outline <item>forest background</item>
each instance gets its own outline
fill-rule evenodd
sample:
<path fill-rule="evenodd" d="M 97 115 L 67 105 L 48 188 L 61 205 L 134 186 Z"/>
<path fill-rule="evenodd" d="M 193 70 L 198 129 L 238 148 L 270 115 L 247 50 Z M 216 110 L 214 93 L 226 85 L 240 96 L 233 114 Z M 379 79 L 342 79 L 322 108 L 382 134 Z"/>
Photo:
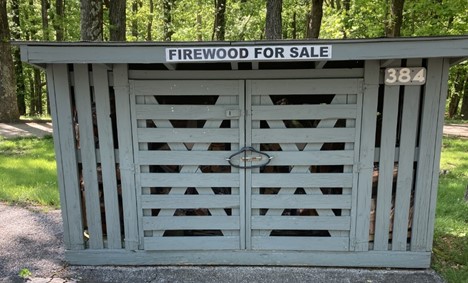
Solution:
<path fill-rule="evenodd" d="M 10 40 L 45 41 L 201 41 L 223 40 L 234 41 L 272 39 L 296 39 L 319 38 L 324 39 L 420 36 L 466 35 L 468 30 L 468 0 L 462 0 L 102 0 L 0 0 L 0 110 L 0 121 L 13 121 L 19 119 L 20 115 L 33 116 L 43 116 L 48 114 L 48 102 L 44 71 L 32 67 L 21 62 L 18 48 L 10 45 Z M 468 62 L 466 61 L 451 68 L 447 109 L 447 118 L 468 119 Z"/>

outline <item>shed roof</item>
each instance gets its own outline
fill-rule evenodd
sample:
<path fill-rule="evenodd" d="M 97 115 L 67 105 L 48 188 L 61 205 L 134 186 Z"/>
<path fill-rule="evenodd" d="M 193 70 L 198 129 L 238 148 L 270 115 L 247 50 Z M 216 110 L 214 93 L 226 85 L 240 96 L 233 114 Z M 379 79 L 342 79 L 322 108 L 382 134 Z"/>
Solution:
<path fill-rule="evenodd" d="M 432 58 L 436 57 L 453 58 L 450 62 L 455 63 L 468 58 L 468 36 L 425 37 L 358 39 L 320 40 L 278 40 L 274 41 L 208 42 L 13 42 L 14 45 L 20 45 L 22 60 L 30 63 L 39 65 L 51 63 L 102 63 L 106 64 L 119 63 L 167 63 L 166 54 L 166 48 L 249 47 L 259 47 L 276 46 L 280 47 L 297 46 L 327 45 L 332 47 L 333 53 L 328 59 L 318 58 L 301 59 L 301 61 L 316 61 L 321 60 L 332 61 L 355 60 L 384 60 L 414 58 Z M 204 62 L 204 60 L 192 60 L 192 62 Z M 262 59 L 249 61 L 263 61 Z"/>

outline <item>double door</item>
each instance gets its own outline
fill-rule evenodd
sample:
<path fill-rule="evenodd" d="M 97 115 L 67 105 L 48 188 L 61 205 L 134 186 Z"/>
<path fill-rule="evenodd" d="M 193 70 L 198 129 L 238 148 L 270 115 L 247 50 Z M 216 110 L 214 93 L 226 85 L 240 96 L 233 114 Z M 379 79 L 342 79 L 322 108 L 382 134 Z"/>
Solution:
<path fill-rule="evenodd" d="M 353 215 L 356 196 L 357 173 L 362 93 L 360 79 L 303 79 L 299 80 L 151 80 L 131 81 L 131 102 L 134 144 L 135 180 L 137 189 L 141 245 L 144 250 L 314 250 L 349 251 L 354 224 Z"/>

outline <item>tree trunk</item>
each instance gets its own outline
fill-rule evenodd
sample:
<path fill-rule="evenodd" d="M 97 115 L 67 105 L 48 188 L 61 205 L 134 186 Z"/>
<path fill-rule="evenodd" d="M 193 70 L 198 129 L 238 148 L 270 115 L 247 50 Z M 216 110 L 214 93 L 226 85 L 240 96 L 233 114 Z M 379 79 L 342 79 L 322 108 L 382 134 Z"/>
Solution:
<path fill-rule="evenodd" d="M 102 41 L 103 37 L 103 4 L 101 0 L 81 0 L 81 40 L 88 41 Z"/>
<path fill-rule="evenodd" d="M 459 94 L 456 92 L 451 94 L 449 105 L 448 108 L 448 116 L 449 118 L 453 118 L 457 115 L 459 106 L 460 98 Z"/>
<path fill-rule="evenodd" d="M 110 3 L 109 10 L 110 36 L 110 41 L 126 41 L 126 0 L 111 0 Z"/>
<path fill-rule="evenodd" d="M 404 0 L 392 0 L 390 17 L 388 23 L 388 28 L 386 28 L 387 33 L 386 36 L 389 37 L 400 37 L 401 28 L 402 24 L 403 16 Z"/>
<path fill-rule="evenodd" d="M 343 3 L 344 10 L 343 21 L 343 31 L 342 31 L 344 40 L 345 39 L 348 38 L 348 33 L 351 29 L 351 24 L 350 9 L 351 5 L 350 0 L 344 0 Z"/>
<path fill-rule="evenodd" d="M 164 28 L 164 41 L 171 41 L 172 39 L 173 32 L 172 25 L 172 9 L 175 2 L 174 0 L 163 0 L 163 7 L 164 25 L 163 30 Z"/>
<path fill-rule="evenodd" d="M 212 40 L 217 40 L 221 41 L 225 40 L 225 18 L 226 4 L 226 0 L 214 0 L 215 8 L 215 13 L 214 26 L 213 31 Z"/>
<path fill-rule="evenodd" d="M 147 41 L 152 41 L 152 29 L 154 14 L 153 16 L 154 10 L 154 5 L 153 0 L 149 0 L 149 11 L 150 13 L 148 22 L 147 27 Z"/>
<path fill-rule="evenodd" d="M 468 79 L 465 75 L 465 80 L 463 88 L 463 99 L 461 107 L 460 114 L 462 117 L 462 119 L 467 120 L 468 118 Z"/>
<path fill-rule="evenodd" d="M 48 41 L 50 40 L 49 31 L 48 8 L 49 10 L 50 6 L 48 0 L 41 0 L 41 14 L 42 24 L 43 40 Z"/>
<path fill-rule="evenodd" d="M 307 29 L 307 38 L 318 38 L 320 33 L 321 26 L 323 14 L 323 0 L 312 0 L 311 3 L 311 11 L 309 15 Z"/>
<path fill-rule="evenodd" d="M 280 39 L 282 38 L 282 0 L 267 0 L 266 9 L 266 18 L 265 33 L 265 37 L 267 40 Z"/>
<path fill-rule="evenodd" d="M 11 122 L 19 119 L 19 114 L 16 93 L 16 85 L 14 67 L 13 61 L 11 56 L 10 35 L 8 23 L 8 19 L 6 5 L 6 0 L 0 0 L 0 77 L 0 122 Z"/>
<path fill-rule="evenodd" d="M 13 53 L 14 59 L 16 80 L 17 98 L 18 109 L 20 115 L 26 115 L 26 110 L 25 95 L 26 91 L 24 83 L 23 69 L 23 65 L 21 59 L 20 52 L 20 48 L 14 48 Z M 19 0 L 14 0 L 10 2 L 13 16 L 12 18 L 14 25 L 18 28 L 15 28 L 16 32 L 12 30 L 12 37 L 17 40 L 21 39 L 18 27 L 20 27 L 20 17 L 19 4 Z"/>
<path fill-rule="evenodd" d="M 132 36 L 136 39 L 138 39 L 139 33 L 138 26 L 138 22 L 137 15 L 141 4 L 139 0 L 133 0 L 132 5 L 132 14 L 133 18 L 131 24 L 131 30 Z"/>
<path fill-rule="evenodd" d="M 64 29 L 63 31 L 64 23 L 64 5 L 63 0 L 55 0 L 55 5 L 56 13 L 54 17 L 54 27 L 56 35 L 56 41 L 63 41 L 64 39 Z"/>
<path fill-rule="evenodd" d="M 295 10 L 293 13 L 292 30 L 292 39 L 297 39 L 297 15 Z"/>
<path fill-rule="evenodd" d="M 42 115 L 43 113 L 42 100 L 42 85 L 41 72 L 38 68 L 34 68 L 34 89 L 35 96 L 33 101 L 34 105 L 35 112 L 34 115 Z"/>

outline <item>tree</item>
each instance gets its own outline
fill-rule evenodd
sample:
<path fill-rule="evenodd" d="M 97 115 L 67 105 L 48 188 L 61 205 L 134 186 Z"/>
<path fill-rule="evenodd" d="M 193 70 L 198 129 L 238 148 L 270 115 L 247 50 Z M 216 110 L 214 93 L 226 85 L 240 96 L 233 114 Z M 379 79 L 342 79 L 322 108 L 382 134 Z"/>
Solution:
<path fill-rule="evenodd" d="M 311 3 L 311 11 L 308 18 L 307 33 L 307 38 L 318 38 L 319 36 L 322 22 L 323 12 L 323 0 L 312 0 Z"/>
<path fill-rule="evenodd" d="M 153 0 L 149 0 L 149 16 L 147 26 L 147 41 L 151 41 L 152 39 L 152 29 L 154 14 L 154 5 Z"/>
<path fill-rule="evenodd" d="M 265 31 L 265 35 L 266 39 L 270 40 L 277 39 L 282 39 L 282 0 L 268 0 L 266 6 L 266 12 Z"/>
<path fill-rule="evenodd" d="M 63 41 L 64 39 L 63 22 L 64 24 L 64 8 L 63 1 L 65 0 L 56 0 L 55 3 L 54 27 L 56 34 L 56 41 Z"/>
<path fill-rule="evenodd" d="M 126 41 L 126 0 L 111 0 L 110 3 L 109 8 L 110 38 L 111 41 Z"/>
<path fill-rule="evenodd" d="M 0 121 L 5 122 L 11 122 L 19 119 L 19 113 L 17 104 L 15 76 L 10 43 L 10 33 L 7 14 L 6 3 L 7 0 L 0 0 L 0 102 Z"/>
<path fill-rule="evenodd" d="M 163 14 L 164 20 L 163 18 L 164 23 L 163 27 L 164 31 L 163 30 L 164 36 L 164 41 L 170 41 L 172 40 L 172 36 L 174 32 L 172 25 L 172 10 L 175 3 L 175 0 L 163 0 Z"/>
<path fill-rule="evenodd" d="M 24 116 L 26 113 L 26 108 L 25 93 L 26 95 L 25 79 L 23 69 L 23 65 L 21 59 L 20 52 L 19 48 L 14 48 L 13 52 L 15 67 L 17 93 L 17 99 L 19 114 Z M 13 16 L 12 18 L 14 26 L 15 26 L 11 33 L 14 39 L 19 40 L 21 39 L 20 29 L 21 25 L 20 17 L 19 0 L 14 0 L 10 2 Z"/>
<path fill-rule="evenodd" d="M 101 0 L 81 0 L 81 18 L 81 40 L 90 41 L 102 41 L 103 37 L 103 4 Z"/>
<path fill-rule="evenodd" d="M 215 8 L 215 14 L 214 25 L 213 29 L 212 40 L 217 40 L 221 41 L 225 40 L 225 33 L 226 23 L 225 18 L 226 4 L 226 0 L 214 0 Z"/>
<path fill-rule="evenodd" d="M 386 27 L 386 36 L 389 37 L 400 37 L 403 20 L 403 16 L 404 0 L 392 0 L 390 15 L 387 26 Z"/>

